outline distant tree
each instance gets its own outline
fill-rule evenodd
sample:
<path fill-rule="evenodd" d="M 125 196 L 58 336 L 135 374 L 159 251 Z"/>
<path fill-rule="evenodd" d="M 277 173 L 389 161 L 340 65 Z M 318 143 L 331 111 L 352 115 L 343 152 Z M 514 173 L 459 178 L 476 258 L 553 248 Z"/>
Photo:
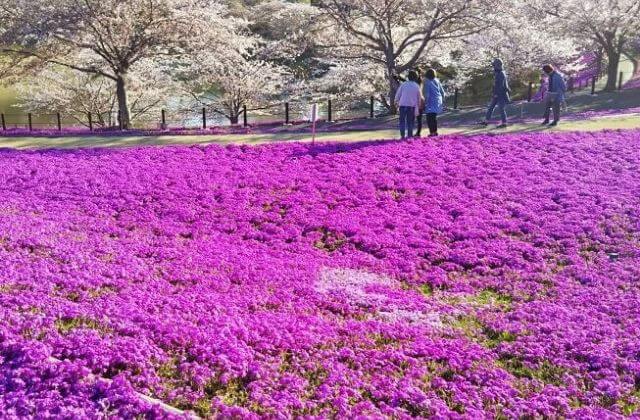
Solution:
<path fill-rule="evenodd" d="M 318 50 L 315 40 L 320 26 L 316 25 L 318 16 L 318 10 L 308 4 L 278 0 L 267 0 L 247 9 L 246 18 L 250 21 L 249 27 L 254 35 L 260 37 L 262 46 L 260 53 L 262 59 L 278 65 L 286 66 L 298 80 L 306 80 L 317 76 L 317 72 L 326 71 L 327 67 Z"/>
<path fill-rule="evenodd" d="M 91 112 L 93 124 L 100 127 L 109 127 L 117 124 L 118 100 L 110 79 L 94 74 L 75 71 L 66 67 L 50 64 L 38 72 L 36 76 L 24 78 L 20 83 L 14 85 L 22 108 L 36 113 L 61 112 L 68 118 L 74 119 L 81 124 L 87 125 L 87 114 Z M 167 105 L 164 101 L 174 94 L 170 91 L 173 82 L 152 63 L 140 62 L 128 76 L 128 97 L 131 121 L 134 122 L 158 107 Z"/>
<path fill-rule="evenodd" d="M 217 0 L 57 0 L 41 1 L 3 0 L 0 4 L 0 21 L 4 22 L 0 36 L 0 52 L 9 57 L 22 57 L 41 64 L 45 69 L 47 64 L 54 64 L 88 74 L 101 76 L 114 82 L 117 100 L 123 126 L 128 129 L 131 120 L 128 90 L 129 75 L 142 60 L 165 59 L 169 57 L 180 57 L 201 49 L 212 49 L 226 38 L 226 32 L 233 20 L 224 18 L 225 9 Z"/>
<path fill-rule="evenodd" d="M 320 40 L 324 51 L 340 61 L 347 61 L 351 60 L 370 63 L 379 68 L 386 81 L 386 94 L 379 97 L 393 113 L 397 112 L 393 100 L 399 84 L 397 79 L 399 75 L 416 67 L 432 49 L 439 45 L 441 51 L 447 50 L 443 45 L 478 32 L 487 25 L 483 18 L 487 14 L 489 2 L 478 0 L 453 0 L 445 2 L 434 0 L 320 0 L 313 2 L 321 11 L 327 25 Z"/>
<path fill-rule="evenodd" d="M 549 31 L 559 33 L 564 36 L 589 45 L 594 44 L 601 48 L 607 59 L 607 82 L 605 90 L 612 91 L 616 89 L 620 59 L 633 39 L 640 33 L 640 1 L 636 0 L 534 0 L 527 3 L 533 13 L 532 18 L 540 17 L 545 15 L 553 17 L 554 21 L 547 27 Z"/>
<path fill-rule="evenodd" d="M 196 104 L 207 108 L 213 112 L 225 117 L 233 124 L 237 124 L 242 113 L 245 105 L 250 108 L 258 108 L 265 107 L 271 101 L 284 95 L 288 77 L 285 69 L 259 59 L 254 56 L 248 57 L 238 53 L 230 53 L 223 57 L 219 57 L 209 54 L 204 54 L 196 58 L 186 67 L 182 69 L 179 76 L 184 90 L 190 100 L 190 106 Z"/>

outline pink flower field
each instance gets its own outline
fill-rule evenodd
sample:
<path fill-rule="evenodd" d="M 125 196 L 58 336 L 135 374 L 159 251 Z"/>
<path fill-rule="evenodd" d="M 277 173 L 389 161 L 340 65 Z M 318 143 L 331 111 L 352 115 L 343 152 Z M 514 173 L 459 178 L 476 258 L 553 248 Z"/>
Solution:
<path fill-rule="evenodd" d="M 464 137 L 446 136 L 437 140 L 389 141 L 353 144 L 179 147 L 30 151 L 0 150 L 0 412 L 3 418 L 47 417 L 64 418 L 144 417 L 331 418 L 616 418 L 640 415 L 640 131 Z"/>

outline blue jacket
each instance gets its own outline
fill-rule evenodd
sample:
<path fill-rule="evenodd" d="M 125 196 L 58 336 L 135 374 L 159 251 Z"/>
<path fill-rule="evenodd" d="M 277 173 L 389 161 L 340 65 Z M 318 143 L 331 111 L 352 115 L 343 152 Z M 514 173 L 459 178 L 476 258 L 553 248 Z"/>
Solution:
<path fill-rule="evenodd" d="M 444 90 L 439 80 L 436 78 L 432 80 L 425 79 L 423 90 L 425 101 L 425 113 L 442 113 L 444 104 L 445 94 Z"/>
<path fill-rule="evenodd" d="M 558 95 L 558 101 L 563 102 L 565 99 L 565 95 L 567 88 L 564 79 L 560 73 L 554 70 L 549 76 L 549 87 L 548 92 L 557 93 Z"/>
<path fill-rule="evenodd" d="M 500 68 L 495 70 L 495 79 L 493 91 L 493 96 L 497 98 L 498 100 L 506 102 L 510 102 L 510 90 L 506 73 Z"/>

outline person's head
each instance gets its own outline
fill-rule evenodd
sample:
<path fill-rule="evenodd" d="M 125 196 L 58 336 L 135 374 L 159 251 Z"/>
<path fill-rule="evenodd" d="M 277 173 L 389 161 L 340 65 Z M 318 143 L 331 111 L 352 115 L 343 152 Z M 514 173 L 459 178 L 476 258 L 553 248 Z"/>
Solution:
<path fill-rule="evenodd" d="M 413 71 L 409 71 L 408 76 L 408 80 L 414 82 L 418 82 L 419 78 L 418 74 L 417 72 L 412 70 Z"/>
<path fill-rule="evenodd" d="M 436 71 L 433 69 L 428 69 L 425 74 L 425 77 L 430 80 L 434 80 L 437 76 Z"/>
<path fill-rule="evenodd" d="M 417 81 L 419 84 L 422 83 L 422 77 L 423 73 L 421 69 L 420 68 L 416 68 L 415 71 L 417 75 Z"/>
<path fill-rule="evenodd" d="M 492 63 L 492 65 L 495 71 L 499 71 L 503 70 L 503 62 L 501 59 L 497 58 L 495 58 Z"/>
<path fill-rule="evenodd" d="M 554 72 L 554 68 L 553 66 L 549 64 L 545 64 L 542 69 L 543 69 L 544 73 L 546 73 L 548 75 Z"/>

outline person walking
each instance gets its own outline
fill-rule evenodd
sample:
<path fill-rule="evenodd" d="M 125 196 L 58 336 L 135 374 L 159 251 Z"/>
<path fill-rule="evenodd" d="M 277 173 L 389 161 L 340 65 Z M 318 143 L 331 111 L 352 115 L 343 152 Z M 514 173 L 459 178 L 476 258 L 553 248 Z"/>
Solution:
<path fill-rule="evenodd" d="M 507 76 L 503 68 L 503 61 L 497 57 L 492 64 L 494 71 L 494 80 L 493 95 L 484 120 L 479 123 L 482 125 L 487 126 L 492 118 L 495 109 L 497 106 L 501 117 L 501 124 L 496 127 L 499 128 L 507 128 L 507 120 L 506 107 L 510 100 L 510 90 Z"/>
<path fill-rule="evenodd" d="M 538 91 L 534 97 L 532 98 L 532 102 L 538 102 L 542 103 L 546 98 L 546 94 L 548 89 L 548 79 L 546 75 L 542 76 L 540 82 L 540 87 Z"/>
<path fill-rule="evenodd" d="M 444 106 L 445 93 L 441 84 L 436 75 L 436 71 L 432 69 L 428 69 L 425 74 L 424 93 L 426 121 L 430 132 L 429 136 L 432 137 L 438 136 L 438 127 L 437 118 L 438 114 L 442 113 Z"/>
<path fill-rule="evenodd" d="M 563 76 L 557 71 L 556 71 L 552 65 L 548 64 L 543 66 L 543 71 L 548 75 L 548 88 L 546 96 L 544 118 L 542 125 L 557 126 L 560 119 L 560 109 L 561 105 L 565 100 L 565 96 L 567 88 Z M 554 120 L 550 124 L 550 115 L 552 109 L 553 111 Z"/>
<path fill-rule="evenodd" d="M 422 99 L 420 85 L 417 83 L 419 79 L 417 72 L 411 70 L 408 75 L 408 80 L 401 84 L 395 96 L 395 102 L 399 107 L 399 122 L 401 138 L 403 139 L 413 137 L 413 132 L 415 121 L 416 111 L 420 106 Z"/>

